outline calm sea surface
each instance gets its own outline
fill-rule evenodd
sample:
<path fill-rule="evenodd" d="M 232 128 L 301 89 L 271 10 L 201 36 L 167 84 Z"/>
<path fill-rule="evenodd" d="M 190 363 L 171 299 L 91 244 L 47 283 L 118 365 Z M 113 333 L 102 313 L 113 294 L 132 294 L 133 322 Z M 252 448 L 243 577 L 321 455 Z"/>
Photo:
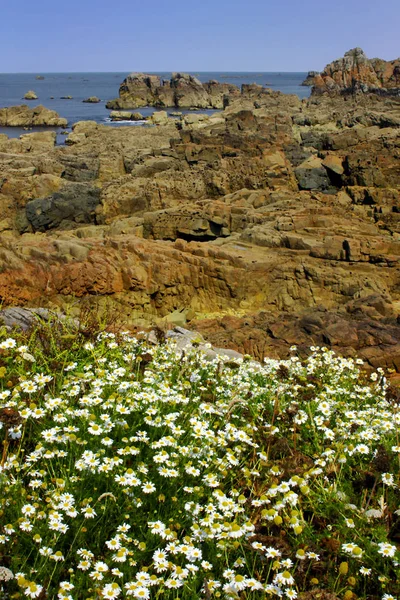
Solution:
<path fill-rule="evenodd" d="M 0 108 L 24 103 L 31 107 L 41 104 L 58 112 L 60 116 L 67 119 L 70 128 L 73 123 L 82 120 L 94 120 L 99 123 L 109 124 L 109 110 L 105 108 L 106 101 L 118 97 L 119 85 L 129 73 L 40 73 L 45 79 L 37 81 L 36 74 L 0 74 Z M 227 83 L 232 83 L 239 87 L 243 84 L 256 83 L 263 86 L 289 94 L 296 94 L 301 98 L 309 97 L 310 88 L 300 86 L 307 74 L 303 73 L 273 72 L 260 73 L 240 72 L 192 72 L 202 83 L 212 79 Z M 16 137 L 27 132 L 20 128 L 0 127 L 0 133 L 5 133 L 10 137 Z M 29 90 L 34 90 L 38 97 L 38 101 L 24 101 L 23 96 Z M 88 96 L 96 96 L 102 100 L 97 104 L 82 103 Z M 154 112 L 154 108 L 139 108 L 140 112 L 145 116 Z M 156 73 L 166 80 L 172 76 L 170 72 Z M 60 99 L 63 96 L 72 96 L 71 100 Z M 111 126 L 120 126 L 114 122 Z M 61 143 L 63 136 L 58 136 Z"/>

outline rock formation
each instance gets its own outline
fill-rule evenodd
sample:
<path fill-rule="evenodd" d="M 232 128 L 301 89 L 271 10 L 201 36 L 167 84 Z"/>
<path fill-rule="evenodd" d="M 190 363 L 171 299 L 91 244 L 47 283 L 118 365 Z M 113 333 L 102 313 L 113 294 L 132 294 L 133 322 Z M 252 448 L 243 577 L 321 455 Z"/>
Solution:
<path fill-rule="evenodd" d="M 223 109 L 225 96 L 237 96 L 241 93 L 236 86 L 212 81 L 202 84 L 196 77 L 183 73 L 173 73 L 171 80 L 162 80 L 159 76 L 140 73 L 131 73 L 122 83 L 119 90 L 119 98 L 107 102 L 106 107 L 112 109 L 129 109 L 146 106 L 165 107 L 191 107 Z"/>
<path fill-rule="evenodd" d="M 364 94 L 360 97 L 314 96 L 304 101 L 256 86 L 244 86 L 241 95 L 230 98 L 224 111 L 211 115 L 190 113 L 175 121 L 162 112 L 158 127 L 109 127 L 88 121 L 75 124 L 66 146 L 54 146 L 55 135 L 48 132 L 25 135 L 18 140 L 0 136 L 0 298 L 3 305 L 73 306 L 84 297 L 90 302 L 112 302 L 129 322 L 196 318 L 192 325 L 218 346 L 231 346 L 260 358 L 265 354 L 286 355 L 289 345 L 324 344 L 347 354 L 360 353 L 370 365 L 400 369 L 399 281 L 400 269 L 400 99 Z"/>
<path fill-rule="evenodd" d="M 87 103 L 98 103 L 102 101 L 96 96 L 92 96 L 83 100 L 82 102 Z"/>
<path fill-rule="evenodd" d="M 355 48 L 345 53 L 344 57 L 334 61 L 326 66 L 322 72 L 314 76 L 312 94 L 346 94 L 358 92 L 372 92 L 390 96 L 400 96 L 400 58 L 390 61 L 379 59 L 368 59 L 361 48 Z"/>
<path fill-rule="evenodd" d="M 38 97 L 34 91 L 31 90 L 26 93 L 25 92 L 24 99 L 27 100 L 34 100 L 38 99 Z"/>
<path fill-rule="evenodd" d="M 0 108 L 0 126 L 19 127 L 45 126 L 64 127 L 68 124 L 67 119 L 60 117 L 57 112 L 46 108 L 44 106 L 40 105 L 32 109 L 25 105 L 21 105 L 19 106 L 13 106 L 5 108 Z"/>

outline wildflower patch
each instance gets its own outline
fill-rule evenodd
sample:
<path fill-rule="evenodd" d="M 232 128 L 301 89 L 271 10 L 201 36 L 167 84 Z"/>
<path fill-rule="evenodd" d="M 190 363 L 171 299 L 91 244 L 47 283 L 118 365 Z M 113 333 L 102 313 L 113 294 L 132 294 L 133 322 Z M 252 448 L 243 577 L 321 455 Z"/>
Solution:
<path fill-rule="evenodd" d="M 94 342 L 84 343 L 61 369 L 53 372 L 34 347 L 20 344 L 17 338 L 3 337 L 0 342 L 0 438 L 2 442 L 0 477 L 0 589 L 5 597 L 52 598 L 72 600 L 110 598 L 263 598 L 270 595 L 293 599 L 311 591 L 326 590 L 340 598 L 395 598 L 400 593 L 399 406 L 389 393 L 382 371 L 368 379 L 359 370 L 358 361 L 340 358 L 328 350 L 316 348 L 305 362 L 294 355 L 287 361 L 267 360 L 261 365 L 245 360 L 226 366 L 220 357 L 210 360 L 198 348 L 179 352 L 173 341 L 155 347 L 124 334 L 101 333 Z"/>

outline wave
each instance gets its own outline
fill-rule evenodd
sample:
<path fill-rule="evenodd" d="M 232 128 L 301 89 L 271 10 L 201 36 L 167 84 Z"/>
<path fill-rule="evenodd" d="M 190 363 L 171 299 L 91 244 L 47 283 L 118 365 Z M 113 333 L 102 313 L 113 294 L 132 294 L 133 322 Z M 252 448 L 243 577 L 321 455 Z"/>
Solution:
<path fill-rule="evenodd" d="M 121 120 L 115 121 L 108 117 L 106 117 L 103 122 L 104 122 L 108 124 L 119 125 L 131 125 L 135 126 L 138 125 L 142 125 L 146 123 L 146 120 L 133 121 L 131 120 Z"/>

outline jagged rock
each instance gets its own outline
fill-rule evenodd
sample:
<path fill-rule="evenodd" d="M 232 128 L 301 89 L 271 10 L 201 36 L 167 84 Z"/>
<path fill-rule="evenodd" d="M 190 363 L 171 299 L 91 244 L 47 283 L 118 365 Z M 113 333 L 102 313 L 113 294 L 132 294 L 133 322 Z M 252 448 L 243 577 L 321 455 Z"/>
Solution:
<path fill-rule="evenodd" d="M 21 105 L 4 108 L 0 108 L 0 126 L 24 127 L 41 126 L 45 126 L 64 127 L 68 125 L 67 119 L 60 117 L 57 112 L 46 108 L 44 106 L 40 105 L 32 109 L 25 105 Z"/>
<path fill-rule="evenodd" d="M 313 95 L 326 93 L 333 94 L 343 93 L 345 94 L 359 92 L 372 92 L 396 96 L 400 96 L 400 58 L 392 61 L 385 61 L 381 59 L 368 59 L 361 48 L 355 48 L 345 53 L 344 57 L 334 61 L 326 66 L 322 72 L 314 77 L 314 84 L 312 90 Z"/>
<path fill-rule="evenodd" d="M 27 100 L 37 100 L 38 98 L 38 97 L 34 91 L 31 90 L 26 93 L 25 92 L 24 99 Z"/>

